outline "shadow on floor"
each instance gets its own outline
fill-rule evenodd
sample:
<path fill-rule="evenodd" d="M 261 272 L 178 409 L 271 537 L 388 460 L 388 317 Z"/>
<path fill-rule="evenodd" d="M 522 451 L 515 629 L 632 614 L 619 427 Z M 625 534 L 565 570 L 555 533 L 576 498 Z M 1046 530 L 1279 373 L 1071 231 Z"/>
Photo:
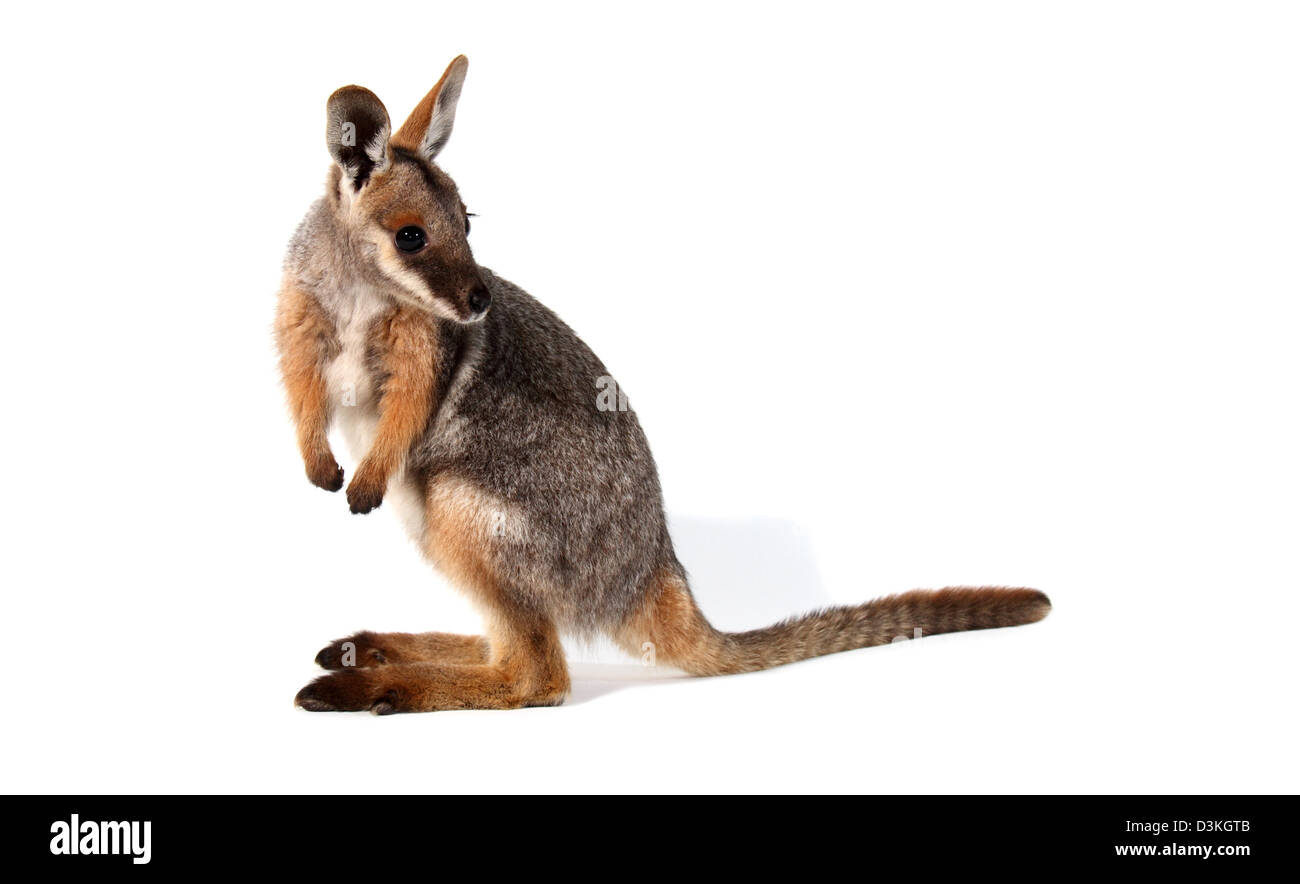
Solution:
<path fill-rule="evenodd" d="M 632 663 L 615 664 L 605 663 L 574 663 L 569 666 L 571 693 L 565 705 L 574 705 L 583 703 L 628 687 L 668 684 L 691 677 L 679 671 L 668 667 L 645 667 Z"/>
<path fill-rule="evenodd" d="M 734 631 L 759 628 L 785 618 L 832 604 L 825 590 L 808 540 L 797 523 L 773 518 L 723 519 L 669 516 L 670 529 L 679 559 L 688 571 L 692 591 L 706 617 L 719 629 Z"/>
<path fill-rule="evenodd" d="M 776 518 L 724 519 L 669 515 L 670 529 L 679 560 L 687 568 L 693 594 L 706 617 L 718 628 L 729 632 L 763 627 L 787 617 L 830 605 L 807 539 L 797 524 Z M 572 691 L 569 703 L 582 703 L 627 687 L 668 684 L 689 676 L 667 666 L 645 667 L 610 646 L 603 643 L 576 653 L 578 660 L 570 664 Z"/>

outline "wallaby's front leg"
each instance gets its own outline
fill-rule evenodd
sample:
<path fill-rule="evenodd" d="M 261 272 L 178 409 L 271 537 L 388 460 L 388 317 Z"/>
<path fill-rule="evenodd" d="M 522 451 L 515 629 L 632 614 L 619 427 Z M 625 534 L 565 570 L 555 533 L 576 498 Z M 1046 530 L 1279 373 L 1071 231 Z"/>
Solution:
<path fill-rule="evenodd" d="M 332 454 L 327 437 L 331 411 L 326 382 L 323 375 L 325 365 L 337 354 L 339 347 L 332 322 L 316 298 L 286 280 L 280 291 L 275 328 L 282 376 L 296 428 L 298 442 L 309 480 L 314 484 L 329 491 L 338 491 L 343 485 L 343 472 Z"/>
<path fill-rule="evenodd" d="M 425 428 L 432 413 L 439 354 L 436 329 L 431 319 L 412 308 L 401 307 L 378 322 L 372 332 L 372 349 L 381 354 L 384 375 L 378 404 L 379 416 L 374 442 L 359 466 L 346 491 L 352 513 L 367 513 L 381 504 L 390 478 L 404 467 L 408 452 Z"/>

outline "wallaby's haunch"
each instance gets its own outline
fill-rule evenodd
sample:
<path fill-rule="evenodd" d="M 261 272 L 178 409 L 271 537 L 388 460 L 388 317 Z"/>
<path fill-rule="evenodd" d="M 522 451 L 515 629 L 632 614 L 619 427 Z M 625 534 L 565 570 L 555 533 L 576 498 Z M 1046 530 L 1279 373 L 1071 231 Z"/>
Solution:
<path fill-rule="evenodd" d="M 318 487 L 337 492 L 345 481 L 326 436 L 336 423 L 361 461 L 345 492 L 352 513 L 365 513 L 390 500 L 428 558 L 472 599 L 485 618 L 486 636 L 362 632 L 323 648 L 316 661 L 330 672 L 300 690 L 295 702 L 307 710 L 369 710 L 379 713 L 559 705 L 570 689 L 560 635 L 605 635 L 636 656 L 651 642 L 657 659 L 695 675 L 742 673 L 909 636 L 1023 624 L 1043 619 L 1051 606 L 1044 593 L 1022 588 L 954 588 L 906 593 L 855 606 L 826 609 L 751 632 L 725 633 L 713 628 L 696 606 L 667 530 L 655 465 L 634 411 L 597 405 L 605 366 L 555 314 L 517 287 L 476 264 L 468 243 L 469 217 L 454 182 L 433 162 L 449 137 L 468 62 L 459 56 L 396 133 L 380 100 L 365 88 L 345 86 L 328 99 L 326 141 L 334 161 L 325 195 L 311 207 L 289 247 L 275 325 L 281 368 L 308 478 Z"/>

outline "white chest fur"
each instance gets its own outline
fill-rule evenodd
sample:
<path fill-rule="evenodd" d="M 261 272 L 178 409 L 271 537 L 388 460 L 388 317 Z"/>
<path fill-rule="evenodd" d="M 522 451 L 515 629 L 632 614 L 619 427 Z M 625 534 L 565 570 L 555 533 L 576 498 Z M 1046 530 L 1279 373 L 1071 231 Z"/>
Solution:
<path fill-rule="evenodd" d="M 330 305 L 335 318 L 337 338 L 340 346 L 339 353 L 326 368 L 325 375 L 334 417 L 354 455 L 363 457 L 373 441 L 378 416 L 377 397 L 368 357 L 370 331 L 375 321 L 384 311 L 386 305 L 377 295 L 365 289 L 357 289 L 339 298 L 338 303 Z"/>
<path fill-rule="evenodd" d="M 325 377 L 334 421 L 356 463 L 360 462 L 370 450 L 375 438 L 379 416 L 378 405 L 380 391 L 375 388 L 369 341 L 374 321 L 392 306 L 377 293 L 367 288 L 358 288 L 340 295 L 335 302 L 327 305 L 335 317 L 337 338 L 340 346 L 338 354 L 325 368 Z M 425 506 L 421 489 L 402 470 L 390 479 L 384 501 L 396 514 L 411 537 L 418 543 L 424 534 Z"/>

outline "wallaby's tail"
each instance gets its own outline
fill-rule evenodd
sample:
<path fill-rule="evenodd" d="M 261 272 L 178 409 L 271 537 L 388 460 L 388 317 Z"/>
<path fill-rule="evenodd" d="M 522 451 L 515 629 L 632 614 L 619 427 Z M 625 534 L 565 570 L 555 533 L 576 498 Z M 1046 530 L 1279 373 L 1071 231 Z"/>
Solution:
<path fill-rule="evenodd" d="M 717 675 L 756 671 L 830 653 L 891 643 L 894 639 L 961 631 L 1021 625 L 1042 620 L 1052 608 L 1047 595 L 1034 589 L 999 587 L 955 587 L 936 590 L 917 590 L 877 599 L 860 605 L 830 608 L 791 618 L 765 628 L 739 633 L 718 632 L 698 609 L 684 579 L 674 574 L 658 580 L 643 609 L 631 617 L 620 634 L 621 644 L 638 656 L 652 652 L 657 662 L 667 663 L 695 675 Z"/>

